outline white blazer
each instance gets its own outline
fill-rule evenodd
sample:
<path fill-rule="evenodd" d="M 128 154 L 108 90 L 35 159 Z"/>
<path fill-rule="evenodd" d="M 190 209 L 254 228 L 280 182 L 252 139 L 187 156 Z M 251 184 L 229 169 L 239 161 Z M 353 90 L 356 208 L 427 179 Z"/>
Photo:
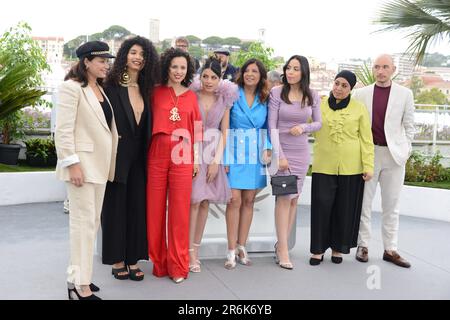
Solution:
<path fill-rule="evenodd" d="M 392 82 L 392 85 L 388 102 L 384 126 L 385 130 L 385 134 L 389 150 L 396 163 L 401 166 L 405 165 L 410 155 L 412 148 L 412 141 L 414 137 L 414 100 L 412 90 Z M 369 86 L 355 90 L 352 97 L 364 103 L 368 110 L 372 124 L 374 84 Z"/>
<path fill-rule="evenodd" d="M 58 178 L 64 181 L 70 181 L 68 166 L 75 163 L 80 163 L 84 176 L 85 182 L 100 184 L 105 184 L 108 180 L 112 181 L 114 177 L 118 139 L 118 135 L 112 108 L 111 109 L 113 116 L 111 130 L 106 121 L 103 110 L 93 90 L 88 86 L 83 88 L 79 82 L 71 80 L 67 80 L 61 85 L 58 92 L 59 96 L 57 107 L 56 121 L 55 140 L 58 158 L 56 173 Z M 109 104 L 109 99 L 105 96 Z"/>

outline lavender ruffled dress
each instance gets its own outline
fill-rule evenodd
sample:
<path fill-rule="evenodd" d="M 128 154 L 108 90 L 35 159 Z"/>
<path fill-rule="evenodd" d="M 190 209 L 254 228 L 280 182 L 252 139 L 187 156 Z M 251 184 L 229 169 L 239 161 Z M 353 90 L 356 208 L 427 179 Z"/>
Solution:
<path fill-rule="evenodd" d="M 210 183 L 207 182 L 207 171 L 208 165 L 214 159 L 215 153 L 221 134 L 220 128 L 222 119 L 226 110 L 230 109 L 239 96 L 237 85 L 227 80 L 222 80 L 216 92 L 217 100 L 215 104 L 210 109 L 206 117 L 205 109 L 199 102 L 199 108 L 202 114 L 204 130 L 202 146 L 200 150 L 200 169 L 198 175 L 193 181 L 193 185 L 191 199 L 191 204 L 196 204 L 206 200 L 212 203 L 225 204 L 229 202 L 231 198 L 231 190 L 229 186 L 228 179 L 223 165 L 219 163 L 219 171 L 214 181 Z M 189 88 L 198 95 L 201 90 L 201 83 L 197 77 Z"/>

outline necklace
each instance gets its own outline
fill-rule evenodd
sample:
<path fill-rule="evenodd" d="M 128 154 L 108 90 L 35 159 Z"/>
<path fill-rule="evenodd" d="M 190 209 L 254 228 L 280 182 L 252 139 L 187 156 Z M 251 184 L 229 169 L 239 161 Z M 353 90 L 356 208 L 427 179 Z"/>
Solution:
<path fill-rule="evenodd" d="M 126 87 L 137 87 L 139 86 L 138 83 L 127 83 L 119 82 L 121 86 Z"/>
<path fill-rule="evenodd" d="M 181 118 L 178 112 L 178 104 L 179 96 L 176 96 L 176 102 L 174 99 L 171 90 L 170 94 L 172 101 L 174 105 L 174 106 L 170 111 L 171 117 L 170 115 L 169 120 L 174 121 L 172 122 L 181 121 Z"/>

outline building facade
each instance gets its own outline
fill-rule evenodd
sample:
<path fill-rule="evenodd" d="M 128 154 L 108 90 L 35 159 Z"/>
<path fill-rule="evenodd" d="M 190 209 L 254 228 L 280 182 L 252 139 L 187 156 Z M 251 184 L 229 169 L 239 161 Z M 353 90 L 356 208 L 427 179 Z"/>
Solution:
<path fill-rule="evenodd" d="M 158 19 L 150 19 L 150 25 L 149 38 L 152 42 L 156 44 L 160 42 L 160 20 Z"/>
<path fill-rule="evenodd" d="M 64 45 L 64 37 L 33 37 L 33 40 L 37 41 L 40 47 L 43 51 L 46 56 L 48 63 L 60 63 L 63 57 Z"/>

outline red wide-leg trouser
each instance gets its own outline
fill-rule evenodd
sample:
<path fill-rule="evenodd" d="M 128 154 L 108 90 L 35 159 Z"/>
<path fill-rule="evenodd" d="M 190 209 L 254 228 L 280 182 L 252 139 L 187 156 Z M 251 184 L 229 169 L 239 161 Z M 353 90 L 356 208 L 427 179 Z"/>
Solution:
<path fill-rule="evenodd" d="M 193 166 L 192 162 L 177 165 L 171 157 L 173 148 L 183 142 L 182 138 L 177 141 L 171 141 L 171 136 L 166 134 L 157 134 L 152 140 L 147 163 L 148 168 L 147 193 L 147 228 L 149 256 L 153 263 L 153 274 L 158 277 L 169 276 L 173 278 L 181 277 L 187 278 L 189 271 L 189 232 L 190 200 L 192 188 L 192 180 Z"/>

